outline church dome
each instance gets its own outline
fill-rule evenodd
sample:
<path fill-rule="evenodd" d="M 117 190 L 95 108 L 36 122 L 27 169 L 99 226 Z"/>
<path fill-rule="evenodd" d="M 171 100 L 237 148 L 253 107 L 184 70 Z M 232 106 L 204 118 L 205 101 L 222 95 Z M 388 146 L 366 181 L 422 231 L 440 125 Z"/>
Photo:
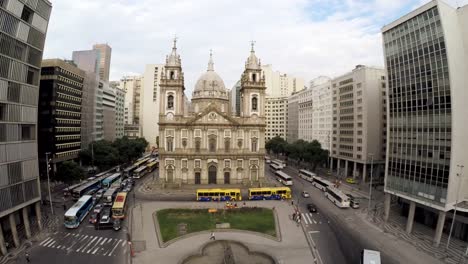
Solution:
<path fill-rule="evenodd" d="M 227 91 L 224 83 L 220 76 L 214 71 L 212 56 L 210 52 L 210 57 L 208 65 L 208 71 L 201 75 L 197 82 L 196 81 L 195 88 L 193 94 L 193 98 L 200 97 L 210 97 L 223 98 L 223 99 L 227 98 Z"/>

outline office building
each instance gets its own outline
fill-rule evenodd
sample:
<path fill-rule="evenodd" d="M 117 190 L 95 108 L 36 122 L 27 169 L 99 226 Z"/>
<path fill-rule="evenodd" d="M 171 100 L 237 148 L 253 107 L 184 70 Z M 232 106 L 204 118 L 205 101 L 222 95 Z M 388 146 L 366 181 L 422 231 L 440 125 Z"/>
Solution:
<path fill-rule="evenodd" d="M 31 238 L 30 213 L 35 214 L 41 228 L 41 221 L 39 179 L 38 159 L 44 159 L 44 153 L 38 153 L 36 133 L 37 129 L 38 103 L 40 72 L 43 50 L 51 8 L 51 3 L 45 0 L 27 1 L 9 0 L 11 1 L 0 1 L 1 40 L 0 53 L 0 191 L 0 244 L 0 251 L 4 256 L 8 253 L 4 238 L 11 235 L 14 240 L 9 242 L 19 249 L 20 241 L 16 224 L 21 224 L 24 228 L 26 238 Z"/>
<path fill-rule="evenodd" d="M 298 139 L 300 139 L 311 142 L 314 138 L 313 137 L 313 112 L 312 89 L 307 89 L 298 93 Z"/>
<path fill-rule="evenodd" d="M 287 122 L 288 120 L 287 133 L 287 138 L 286 138 L 289 143 L 293 143 L 299 139 L 299 92 L 297 92 L 290 96 L 288 99 Z"/>
<path fill-rule="evenodd" d="M 102 81 L 103 87 L 102 109 L 103 113 L 103 136 L 104 140 L 111 141 L 115 141 L 116 131 L 116 93 L 115 88 L 109 85 L 109 83 Z"/>
<path fill-rule="evenodd" d="M 468 5 L 456 9 L 442 1 L 431 1 L 382 28 L 386 70 L 388 74 L 388 111 L 387 146 L 385 181 L 385 219 L 389 214 L 391 196 L 396 196 L 404 203 L 403 212 L 408 216 L 406 230 L 409 234 L 416 219 L 435 229 L 434 244 L 440 245 L 442 233 L 450 230 L 455 208 L 457 208 L 457 216 L 454 224 L 452 237 L 467 240 L 468 186 L 467 172 L 468 160 L 468 120 L 467 109 L 468 95 L 467 91 L 468 77 Z"/>
<path fill-rule="evenodd" d="M 287 97 L 294 93 L 294 92 L 298 92 L 304 89 L 304 80 L 301 78 L 293 77 L 293 76 L 276 71 L 273 70 L 272 65 L 269 64 L 261 66 L 263 73 L 265 77 L 266 88 L 267 86 L 266 94 L 270 97 Z"/>
<path fill-rule="evenodd" d="M 164 70 L 164 65 L 154 64 L 146 65 L 145 72 L 143 76 L 144 81 L 141 90 L 141 105 L 140 107 L 141 111 L 140 115 L 141 119 L 140 120 L 141 136 L 145 138 L 148 142 L 150 147 L 157 147 L 157 137 L 159 134 L 158 122 L 159 122 L 160 85 L 161 75 Z"/>
<path fill-rule="evenodd" d="M 241 81 L 239 80 L 232 89 L 231 92 L 231 97 L 232 111 L 236 116 L 240 116 L 241 112 L 240 106 L 241 104 L 240 92 L 241 86 Z"/>
<path fill-rule="evenodd" d="M 40 154 L 45 153 L 49 153 L 49 157 L 53 174 L 56 170 L 56 165 L 64 161 L 69 160 L 77 159 L 81 148 L 81 126 L 82 92 L 84 81 L 85 72 L 76 67 L 71 61 L 64 61 L 60 59 L 50 59 L 42 61 L 41 76 L 39 92 L 38 135 L 39 140 L 38 145 L 38 151 Z M 46 173 L 46 164 L 44 159 L 40 165 L 40 171 L 44 176 Z"/>
<path fill-rule="evenodd" d="M 332 125 L 332 101 L 331 78 L 322 76 L 315 79 L 310 82 L 310 89 L 312 93 L 312 130 L 311 136 L 306 134 L 307 141 L 316 140 L 320 143 L 322 148 L 331 151 Z"/>
<path fill-rule="evenodd" d="M 266 124 L 265 138 L 267 141 L 277 136 L 278 136 L 286 140 L 287 134 L 288 122 L 287 117 L 288 119 L 288 97 L 265 97 L 265 108 Z"/>
<path fill-rule="evenodd" d="M 115 123 L 115 138 L 122 138 L 124 135 L 124 126 L 125 122 L 124 119 L 125 105 L 124 107 L 125 99 L 125 91 L 117 87 L 119 86 L 115 85 L 112 85 L 115 89 L 116 94 L 115 107 L 115 118 L 116 116 Z"/>
<path fill-rule="evenodd" d="M 237 117 L 232 114 L 228 95 L 223 80 L 215 71 L 211 53 L 206 72 L 202 74 L 196 83 L 193 93 L 191 102 L 194 112 L 186 111 L 184 79 L 180 57 L 177 53 L 175 40 L 171 54 L 167 57 L 160 83 L 161 94 L 160 99 L 159 131 L 160 139 L 159 157 L 160 161 L 159 178 L 170 184 L 244 184 L 259 186 L 265 182 L 264 172 L 265 144 L 264 140 L 265 116 L 264 110 L 265 84 L 261 72 L 259 61 L 255 54 L 253 47 L 245 65 L 245 69 L 242 75 L 241 92 L 243 100 L 241 104 L 243 116 Z"/>
<path fill-rule="evenodd" d="M 99 80 L 99 76 L 92 72 L 85 72 L 85 75 L 83 89 L 82 105 L 81 124 L 81 131 L 82 149 L 87 149 L 91 142 L 104 139 L 103 134 L 103 90 L 104 84 Z"/>
<path fill-rule="evenodd" d="M 138 124 L 139 126 L 140 120 L 140 110 L 141 94 L 143 82 L 143 76 L 125 76 L 120 80 L 120 84 L 119 88 L 125 91 L 125 107 L 124 120 L 125 124 Z"/>
<path fill-rule="evenodd" d="M 358 65 L 355 69 L 348 73 L 333 79 L 331 83 L 332 85 L 332 143 L 330 163 L 330 167 L 335 170 L 340 177 L 345 178 L 351 177 L 358 178 L 364 183 L 369 177 L 370 170 L 372 165 L 373 179 L 377 181 L 383 180 L 383 169 L 385 148 L 383 142 L 385 135 L 384 131 L 385 123 L 385 91 L 386 75 L 383 69 Z"/>
<path fill-rule="evenodd" d="M 111 55 L 112 50 L 110 46 L 107 44 L 96 44 L 94 45 L 93 46 L 93 50 L 97 51 L 98 58 L 97 59 L 98 72 L 97 72 L 101 80 L 106 81 L 104 82 L 109 82 L 110 69 Z"/>

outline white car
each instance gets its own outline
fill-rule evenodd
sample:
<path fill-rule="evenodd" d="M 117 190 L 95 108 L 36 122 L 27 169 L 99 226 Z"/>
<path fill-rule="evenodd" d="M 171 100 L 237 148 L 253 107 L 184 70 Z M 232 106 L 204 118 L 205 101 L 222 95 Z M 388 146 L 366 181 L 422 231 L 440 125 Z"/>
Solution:
<path fill-rule="evenodd" d="M 307 191 L 303 191 L 302 194 L 303 197 L 305 198 L 309 198 L 310 196 L 310 195 Z"/>

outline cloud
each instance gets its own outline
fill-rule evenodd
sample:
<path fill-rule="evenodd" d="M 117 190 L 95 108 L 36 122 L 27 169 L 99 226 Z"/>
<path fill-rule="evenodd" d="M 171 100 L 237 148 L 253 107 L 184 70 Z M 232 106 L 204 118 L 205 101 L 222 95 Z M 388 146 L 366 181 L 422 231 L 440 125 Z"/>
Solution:
<path fill-rule="evenodd" d="M 111 80 L 117 80 L 126 74 L 138 72 L 143 73 L 146 64 L 164 63 L 165 56 L 170 53 L 173 35 L 178 34 L 178 50 L 181 55 L 187 90 L 189 97 L 197 79 L 206 69 L 208 60 L 209 50 L 213 48 L 215 69 L 224 80 L 227 88 L 231 88 L 240 77 L 250 48 L 249 41 L 253 39 L 256 43 L 256 51 L 263 64 L 272 64 L 274 69 L 309 80 L 320 75 L 336 76 L 351 70 L 358 64 L 383 66 L 383 55 L 381 43 L 380 28 L 410 10 L 422 0 L 344 0 L 290 0 L 286 1 L 274 0 L 231 1 L 227 0 L 157 0 L 62 0 L 54 2 L 46 42 L 44 58 L 70 58 L 73 50 L 90 49 L 93 43 L 107 43 L 112 47 Z"/>

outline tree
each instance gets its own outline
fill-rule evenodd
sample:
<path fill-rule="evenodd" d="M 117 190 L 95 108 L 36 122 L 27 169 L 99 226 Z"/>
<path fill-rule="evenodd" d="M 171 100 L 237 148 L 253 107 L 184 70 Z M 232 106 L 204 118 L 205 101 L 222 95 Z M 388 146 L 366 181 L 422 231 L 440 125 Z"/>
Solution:
<path fill-rule="evenodd" d="M 72 161 L 64 161 L 58 165 L 55 175 L 56 180 L 66 182 L 64 183 L 69 183 L 75 181 L 81 180 L 84 176 L 84 172 L 83 170 L 76 162 Z"/>

